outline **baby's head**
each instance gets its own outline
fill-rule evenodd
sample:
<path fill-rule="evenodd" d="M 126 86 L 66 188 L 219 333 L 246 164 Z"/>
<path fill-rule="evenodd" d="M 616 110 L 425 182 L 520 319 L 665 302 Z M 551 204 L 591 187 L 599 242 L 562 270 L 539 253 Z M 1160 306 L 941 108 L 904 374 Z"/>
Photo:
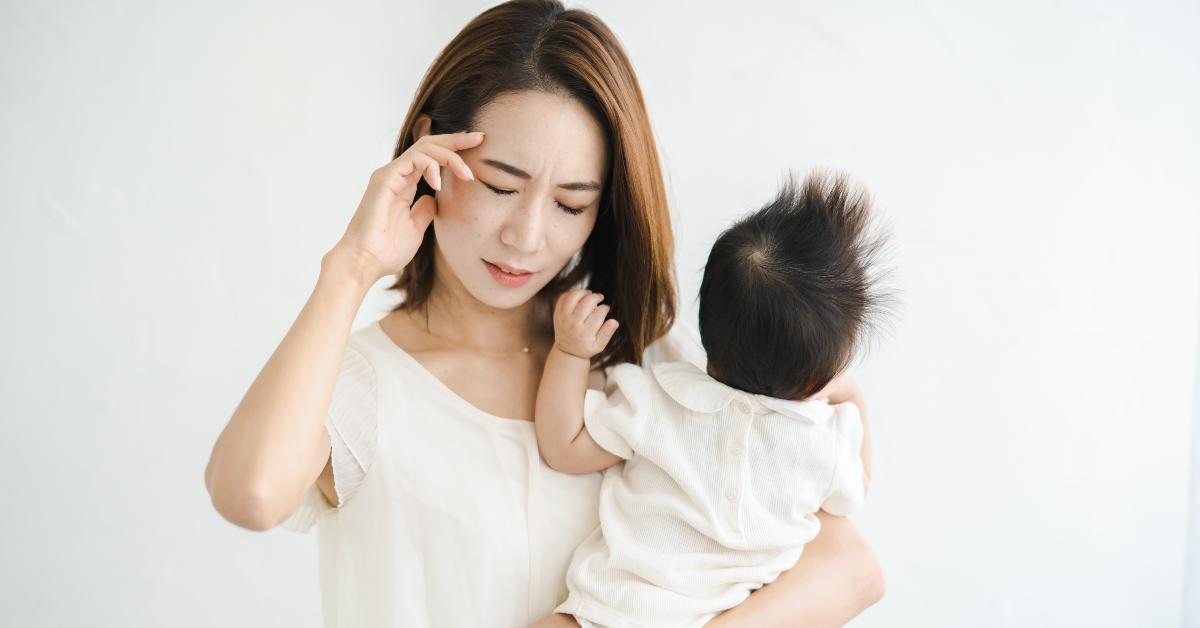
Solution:
<path fill-rule="evenodd" d="M 719 236 L 708 257 L 700 290 L 700 330 L 711 376 L 736 389 L 783 399 L 805 399 L 819 391 L 849 364 L 867 331 L 887 308 L 887 296 L 877 290 L 878 261 L 884 241 L 871 226 L 869 198 L 864 191 L 852 189 L 844 177 L 813 173 L 798 188 L 794 178 L 789 179 L 775 200 L 738 221 Z"/>

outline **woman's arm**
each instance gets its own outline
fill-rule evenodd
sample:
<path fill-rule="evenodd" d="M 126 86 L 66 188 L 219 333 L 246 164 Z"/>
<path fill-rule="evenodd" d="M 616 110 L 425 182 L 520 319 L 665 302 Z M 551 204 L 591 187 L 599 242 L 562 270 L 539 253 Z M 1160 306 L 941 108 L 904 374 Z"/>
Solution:
<path fill-rule="evenodd" d="M 295 510 L 307 489 L 325 468 L 330 452 L 329 436 L 323 427 L 323 419 L 330 402 L 353 319 L 371 284 L 369 277 L 356 270 L 355 259 L 336 247 L 322 259 L 322 269 L 314 290 L 292 326 L 244 396 L 213 447 L 204 480 L 215 509 L 230 522 L 247 529 L 259 531 L 271 529 Z"/>
<path fill-rule="evenodd" d="M 817 537 L 805 546 L 802 556 L 794 567 L 784 572 L 773 582 L 755 591 L 741 604 L 724 612 L 706 625 L 712 628 L 783 628 L 821 628 L 842 626 L 883 597 L 885 586 L 881 568 L 876 557 L 863 536 L 850 520 L 818 511 L 822 529 Z"/>
<path fill-rule="evenodd" d="M 352 322 L 370 287 L 380 278 L 398 272 L 411 261 L 436 211 L 436 200 L 426 195 L 414 203 L 418 181 L 424 176 L 433 188 L 440 189 L 440 166 L 447 166 L 463 180 L 474 179 L 469 168 L 454 151 L 479 145 L 483 134 L 425 135 L 396 158 L 373 172 L 361 201 L 340 241 L 323 257 L 316 287 L 286 335 L 250 386 L 215 443 L 205 473 L 205 483 L 215 509 L 231 523 L 253 530 L 267 530 L 293 514 L 308 488 L 318 479 L 330 456 L 330 438 L 323 426 L 324 415 L 329 409 Z"/>

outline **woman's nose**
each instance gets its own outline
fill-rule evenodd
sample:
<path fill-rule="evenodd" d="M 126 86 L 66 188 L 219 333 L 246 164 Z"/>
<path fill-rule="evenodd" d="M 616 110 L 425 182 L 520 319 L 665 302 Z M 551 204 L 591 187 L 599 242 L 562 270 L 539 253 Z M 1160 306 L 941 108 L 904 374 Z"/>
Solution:
<path fill-rule="evenodd" d="M 510 215 L 501 232 L 501 242 L 523 254 L 530 254 L 538 252 L 543 244 L 544 228 L 542 212 L 539 208 L 526 206 L 518 209 Z"/>

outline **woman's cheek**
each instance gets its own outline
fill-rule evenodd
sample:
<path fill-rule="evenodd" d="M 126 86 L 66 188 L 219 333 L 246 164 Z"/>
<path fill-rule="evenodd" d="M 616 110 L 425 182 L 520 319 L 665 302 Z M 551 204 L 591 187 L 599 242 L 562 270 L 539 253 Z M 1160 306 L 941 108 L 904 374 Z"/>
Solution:
<path fill-rule="evenodd" d="M 556 237 L 551 241 L 556 241 L 562 244 L 565 251 L 569 252 L 571 256 L 585 244 L 594 227 L 595 221 L 594 216 L 573 216 L 564 214 L 564 219 L 560 220 Z"/>
<path fill-rule="evenodd" d="M 448 189 L 439 195 L 438 210 L 437 218 L 442 221 L 449 222 L 462 227 L 470 227 L 476 220 L 476 212 L 472 210 L 480 202 L 470 191 L 456 186 L 453 190 Z"/>

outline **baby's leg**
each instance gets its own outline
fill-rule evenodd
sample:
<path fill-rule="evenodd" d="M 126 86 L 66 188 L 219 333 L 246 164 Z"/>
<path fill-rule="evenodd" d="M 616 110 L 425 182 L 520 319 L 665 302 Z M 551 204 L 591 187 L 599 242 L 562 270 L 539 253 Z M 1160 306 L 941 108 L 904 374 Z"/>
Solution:
<path fill-rule="evenodd" d="M 570 615 L 555 613 L 533 624 L 530 628 L 579 628 L 580 624 Z"/>

